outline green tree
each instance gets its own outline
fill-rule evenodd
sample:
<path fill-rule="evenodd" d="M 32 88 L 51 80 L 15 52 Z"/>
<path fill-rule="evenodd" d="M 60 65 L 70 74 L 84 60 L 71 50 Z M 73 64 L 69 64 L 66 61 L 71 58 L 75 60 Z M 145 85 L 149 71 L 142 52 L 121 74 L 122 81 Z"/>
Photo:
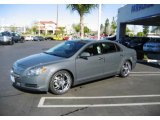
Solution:
<path fill-rule="evenodd" d="M 35 34 L 37 31 L 38 33 L 38 26 L 36 25 L 34 25 L 31 27 L 31 31 Z"/>
<path fill-rule="evenodd" d="M 114 16 L 111 23 L 112 33 L 114 34 L 116 30 L 117 26 L 117 24 L 114 18 Z"/>
<path fill-rule="evenodd" d="M 109 29 L 109 25 L 110 25 L 108 17 L 105 22 L 104 33 L 108 35 L 110 34 L 109 31 L 110 33 Z"/>
<path fill-rule="evenodd" d="M 148 36 L 147 35 L 149 32 L 149 26 L 143 26 L 143 30 L 144 36 Z"/>
<path fill-rule="evenodd" d="M 84 33 L 89 33 L 90 31 L 90 29 L 86 26 L 84 26 Z"/>
<path fill-rule="evenodd" d="M 17 29 L 16 26 L 12 25 L 10 27 L 11 32 L 16 32 Z"/>
<path fill-rule="evenodd" d="M 127 34 L 132 31 L 127 27 L 126 28 L 126 32 Z"/>
<path fill-rule="evenodd" d="M 144 33 L 142 32 L 138 32 L 137 35 L 139 37 L 143 37 L 144 35 Z"/>
<path fill-rule="evenodd" d="M 133 33 L 129 33 L 129 37 L 134 37 L 134 34 Z"/>
<path fill-rule="evenodd" d="M 63 36 L 65 32 L 65 27 L 59 27 L 60 34 Z"/>
<path fill-rule="evenodd" d="M 80 32 L 80 24 L 76 24 L 72 25 L 73 28 L 77 33 Z M 90 29 L 86 26 L 84 26 L 84 33 L 89 33 L 90 31 Z"/>
<path fill-rule="evenodd" d="M 80 32 L 80 25 L 78 24 L 79 25 L 73 24 L 72 26 L 76 33 L 77 31 L 77 33 Z"/>
<path fill-rule="evenodd" d="M 104 27 L 102 23 L 100 26 L 101 35 L 103 33 L 104 29 Z"/>
<path fill-rule="evenodd" d="M 95 9 L 97 6 L 96 4 L 68 4 L 67 7 L 68 10 L 69 8 L 72 12 L 75 11 L 79 14 L 80 18 L 80 31 L 81 39 L 83 39 L 84 35 L 84 15 L 85 15 L 91 12 L 91 10 Z"/>

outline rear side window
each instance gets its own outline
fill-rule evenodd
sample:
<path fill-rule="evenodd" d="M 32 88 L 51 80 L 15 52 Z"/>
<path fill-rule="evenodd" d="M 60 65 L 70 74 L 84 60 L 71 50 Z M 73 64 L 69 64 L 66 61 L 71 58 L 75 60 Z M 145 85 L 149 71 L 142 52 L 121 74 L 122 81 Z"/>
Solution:
<path fill-rule="evenodd" d="M 116 44 L 107 42 L 108 43 L 102 43 L 102 46 L 103 54 L 116 52 L 120 51 L 120 47 L 117 45 Z"/>

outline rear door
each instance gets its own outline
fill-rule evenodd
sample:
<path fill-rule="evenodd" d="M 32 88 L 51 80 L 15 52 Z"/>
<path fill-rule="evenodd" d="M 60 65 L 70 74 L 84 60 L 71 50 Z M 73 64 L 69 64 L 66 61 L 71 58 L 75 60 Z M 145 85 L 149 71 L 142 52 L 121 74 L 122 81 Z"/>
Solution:
<path fill-rule="evenodd" d="M 104 72 L 105 74 L 109 74 L 118 73 L 116 72 L 120 70 L 120 66 L 122 61 L 123 56 L 123 52 L 119 46 L 117 44 L 109 42 L 105 42 L 101 44 L 103 45 L 102 46 L 103 54 L 105 59 L 104 68 Z"/>

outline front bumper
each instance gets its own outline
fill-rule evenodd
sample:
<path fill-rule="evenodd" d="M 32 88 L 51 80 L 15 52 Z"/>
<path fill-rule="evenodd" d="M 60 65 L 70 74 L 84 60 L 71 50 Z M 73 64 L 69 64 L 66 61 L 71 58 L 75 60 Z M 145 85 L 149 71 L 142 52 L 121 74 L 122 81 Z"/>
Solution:
<path fill-rule="evenodd" d="M 12 41 L 0 41 L 0 44 L 4 44 L 5 45 L 10 43 Z"/>
<path fill-rule="evenodd" d="M 47 79 L 43 78 L 44 77 L 34 76 L 28 76 L 30 77 L 26 76 L 18 75 L 18 74 L 11 72 L 10 76 L 11 82 L 12 80 L 13 85 L 19 88 L 26 89 L 24 90 L 39 91 L 48 91 L 48 84 Z"/>

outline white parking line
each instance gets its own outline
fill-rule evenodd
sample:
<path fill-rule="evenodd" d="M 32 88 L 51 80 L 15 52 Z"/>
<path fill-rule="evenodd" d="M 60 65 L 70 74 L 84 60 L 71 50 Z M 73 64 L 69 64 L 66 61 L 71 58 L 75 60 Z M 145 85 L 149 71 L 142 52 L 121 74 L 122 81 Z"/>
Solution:
<path fill-rule="evenodd" d="M 131 74 L 160 74 L 160 72 L 157 72 L 148 71 L 144 72 L 131 72 Z"/>
<path fill-rule="evenodd" d="M 55 107 L 107 107 L 122 106 L 135 106 L 150 105 L 159 105 L 160 103 L 160 102 L 154 102 L 138 103 L 129 103 L 113 104 L 85 104 L 77 105 L 79 104 L 71 105 L 44 105 L 45 100 L 48 99 L 82 99 L 80 100 L 85 99 L 106 99 L 113 98 L 111 99 L 115 98 L 113 99 L 120 98 L 137 98 L 152 97 L 160 97 L 160 94 L 153 94 L 151 95 L 136 95 L 120 96 L 101 96 L 85 97 L 42 97 L 39 102 L 38 107 L 46 108 Z"/>
<path fill-rule="evenodd" d="M 150 102 L 146 103 L 129 103 L 115 104 L 90 104 L 76 105 L 38 105 L 38 107 L 47 108 L 65 108 L 68 107 L 66 108 L 71 107 L 116 107 L 131 106 L 137 106 L 152 105 L 160 105 L 160 102 Z"/>
<path fill-rule="evenodd" d="M 160 76 L 160 74 L 131 74 L 128 76 Z"/>
<path fill-rule="evenodd" d="M 130 76 L 160 76 L 160 72 L 131 72 Z"/>

